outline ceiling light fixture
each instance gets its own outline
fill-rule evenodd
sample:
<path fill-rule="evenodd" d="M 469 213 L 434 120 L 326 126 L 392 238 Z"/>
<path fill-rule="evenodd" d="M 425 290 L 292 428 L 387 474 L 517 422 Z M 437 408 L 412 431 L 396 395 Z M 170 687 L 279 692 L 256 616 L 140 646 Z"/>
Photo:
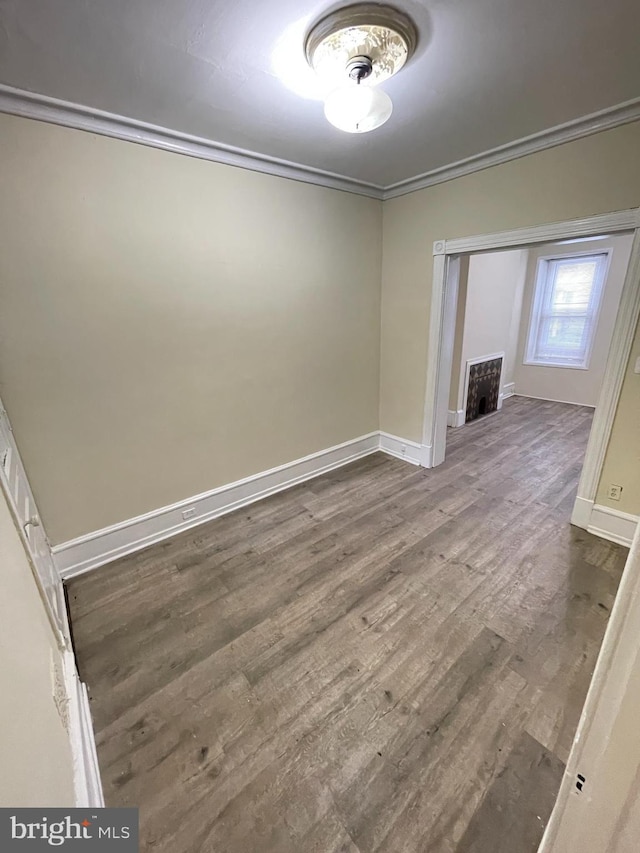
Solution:
<path fill-rule="evenodd" d="M 392 99 L 376 85 L 395 75 L 406 63 L 415 50 L 418 32 L 411 20 L 403 13 L 393 8 L 374 4 L 357 4 L 332 13 L 319 21 L 308 34 L 305 47 L 308 63 L 325 82 L 333 84 L 334 89 L 325 101 L 325 115 L 329 122 L 341 130 L 353 133 L 369 132 L 387 122 L 392 112 Z"/>

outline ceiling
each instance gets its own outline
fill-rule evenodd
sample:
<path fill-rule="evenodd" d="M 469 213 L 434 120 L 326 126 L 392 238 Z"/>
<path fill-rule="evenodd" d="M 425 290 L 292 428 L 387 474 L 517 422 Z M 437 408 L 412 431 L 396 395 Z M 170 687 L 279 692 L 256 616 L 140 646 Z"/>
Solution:
<path fill-rule="evenodd" d="M 639 0 L 395 0 L 394 4 L 412 16 L 421 36 L 416 54 L 402 72 L 382 86 L 393 98 L 394 112 L 387 124 L 370 134 L 351 136 L 326 123 L 319 87 L 302 56 L 303 37 L 312 23 L 338 5 L 313 0 L 19 0 L 0 0 L 0 83 L 124 116 L 373 184 L 385 187 L 640 96 Z"/>

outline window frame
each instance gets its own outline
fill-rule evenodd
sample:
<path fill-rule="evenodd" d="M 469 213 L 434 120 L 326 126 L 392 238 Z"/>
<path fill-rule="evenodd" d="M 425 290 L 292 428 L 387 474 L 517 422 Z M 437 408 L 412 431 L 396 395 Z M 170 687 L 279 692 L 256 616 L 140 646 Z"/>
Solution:
<path fill-rule="evenodd" d="M 610 247 L 590 252 L 583 251 L 568 253 L 548 255 L 537 258 L 533 296 L 531 302 L 523 362 L 527 366 L 567 369 L 589 370 L 593 348 L 597 332 L 601 309 L 613 251 Z M 599 291 L 595 308 L 592 314 L 592 327 L 582 363 L 543 360 L 535 357 L 544 302 L 549 286 L 548 278 L 550 264 L 555 261 L 576 260 L 581 258 L 588 259 L 596 257 L 602 258 L 597 274 L 597 286 Z"/>

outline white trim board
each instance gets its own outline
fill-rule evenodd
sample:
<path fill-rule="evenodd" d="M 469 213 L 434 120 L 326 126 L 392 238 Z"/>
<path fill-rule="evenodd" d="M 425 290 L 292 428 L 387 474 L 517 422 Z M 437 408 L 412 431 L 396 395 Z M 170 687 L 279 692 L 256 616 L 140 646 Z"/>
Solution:
<path fill-rule="evenodd" d="M 208 521 L 380 450 L 380 435 L 377 431 L 277 467 L 161 508 L 55 546 L 52 550 L 56 566 L 61 577 L 67 579 L 137 551 Z"/>
<path fill-rule="evenodd" d="M 75 806 L 81 808 L 87 807 L 104 808 L 104 799 L 98 763 L 95 740 L 86 685 L 80 681 L 77 671 L 74 654 L 67 649 L 63 654 L 65 685 L 68 701 L 69 736 L 72 756 Z"/>
<path fill-rule="evenodd" d="M 515 385 L 514 381 L 510 383 L 506 383 L 503 385 L 501 395 L 503 399 L 505 399 L 516 395 Z"/>
<path fill-rule="evenodd" d="M 591 516 L 595 501 L 578 496 L 575 501 L 572 512 L 571 519 L 571 524 L 586 530 L 590 524 Z"/>
<path fill-rule="evenodd" d="M 366 435 L 263 472 L 77 538 L 53 547 L 52 552 L 57 569 L 62 579 L 68 579 L 140 550 L 216 518 L 378 451 L 413 464 L 429 468 L 429 450 L 416 442 L 376 431 Z"/>
<path fill-rule="evenodd" d="M 384 432 L 380 432 L 380 450 L 388 455 L 395 457 L 419 466 L 422 458 L 422 449 L 420 444 Z"/>
<path fill-rule="evenodd" d="M 630 548 L 637 526 L 640 521 L 640 517 L 594 503 L 587 528 L 588 532 Z"/>
<path fill-rule="evenodd" d="M 433 256 L 454 255 L 507 248 L 518 248 L 540 243 L 554 242 L 577 237 L 596 236 L 611 232 L 630 231 L 640 227 L 640 208 L 633 208 L 558 222 L 547 223 L 504 231 L 435 241 L 433 245 Z"/>
<path fill-rule="evenodd" d="M 640 520 L 640 516 L 633 515 L 613 508 L 597 504 L 593 501 L 578 497 L 576 500 L 572 514 L 571 523 L 576 526 L 585 529 L 590 533 L 613 542 L 620 544 L 626 547 L 630 547 L 632 541 Z"/>
<path fill-rule="evenodd" d="M 383 187 L 309 166 L 266 155 L 119 115 L 0 84 L 0 112 L 80 130 L 214 162 L 379 199 L 383 199 Z"/>
<path fill-rule="evenodd" d="M 432 448 L 385 432 L 374 432 L 292 462 L 97 531 L 53 547 L 54 560 L 61 578 L 67 579 L 99 567 L 262 499 L 379 451 L 417 466 L 432 467 Z M 578 517 L 574 509 L 573 523 L 605 538 L 626 544 L 637 518 L 602 507 L 593 508 L 593 502 L 578 499 L 576 505 L 581 511 Z M 195 510 L 195 514 L 184 518 L 183 513 Z"/>
<path fill-rule="evenodd" d="M 502 145 L 387 186 L 370 183 L 309 166 L 266 155 L 97 109 L 0 84 L 0 112 L 59 125 L 242 168 L 384 200 L 394 198 L 470 174 L 609 129 L 640 120 L 640 98 L 630 100 Z"/>
<path fill-rule="evenodd" d="M 407 194 L 501 164 L 609 129 L 638 120 L 640 116 L 640 98 L 636 98 L 531 135 L 521 138 L 470 157 L 441 167 L 412 178 L 384 187 L 384 200 Z"/>

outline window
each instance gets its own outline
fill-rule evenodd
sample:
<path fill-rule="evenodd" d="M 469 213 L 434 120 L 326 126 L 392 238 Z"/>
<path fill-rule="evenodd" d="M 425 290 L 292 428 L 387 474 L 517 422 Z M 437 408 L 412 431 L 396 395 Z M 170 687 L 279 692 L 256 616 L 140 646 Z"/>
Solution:
<path fill-rule="evenodd" d="M 525 359 L 525 364 L 556 366 L 587 369 L 596 328 L 601 296 L 604 286 L 609 257 L 609 253 L 540 259 L 538 263 L 535 291 Z"/>

